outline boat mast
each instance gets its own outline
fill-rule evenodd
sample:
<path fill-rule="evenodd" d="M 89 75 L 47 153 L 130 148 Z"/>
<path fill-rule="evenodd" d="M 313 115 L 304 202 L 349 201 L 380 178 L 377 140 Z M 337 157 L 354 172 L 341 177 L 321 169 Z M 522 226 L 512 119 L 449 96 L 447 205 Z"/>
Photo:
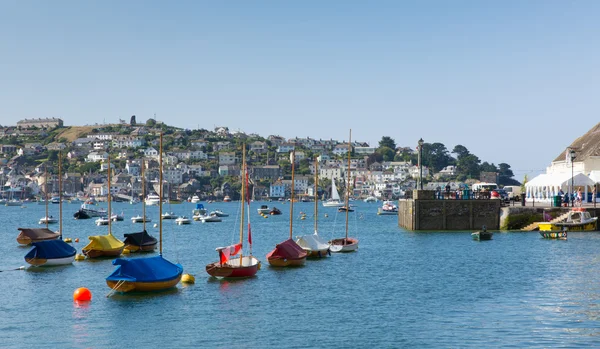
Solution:
<path fill-rule="evenodd" d="M 46 162 L 45 171 L 45 208 L 46 216 L 45 214 L 46 220 L 46 229 L 48 229 L 48 188 L 47 184 L 48 178 L 47 173 L 48 171 L 47 164 Z"/>
<path fill-rule="evenodd" d="M 245 176 L 246 168 L 245 163 L 246 165 L 245 150 L 245 143 L 242 150 L 242 160 L 241 194 L 240 200 L 241 202 L 241 212 L 240 233 L 240 237 L 239 242 L 241 246 L 240 252 L 240 256 L 239 260 L 240 266 L 242 266 L 243 252 L 243 235 L 244 223 L 245 205 L 244 200 L 245 202 Z"/>
<path fill-rule="evenodd" d="M 292 169 L 292 176 L 290 206 L 290 230 L 289 228 L 290 233 L 289 234 L 291 240 L 293 237 L 292 227 L 293 219 L 293 214 L 294 196 L 295 178 L 294 180 L 295 160 L 295 150 L 296 149 L 292 150 L 292 164 L 291 162 Z"/>
<path fill-rule="evenodd" d="M 314 195 L 314 199 L 315 203 L 314 204 L 315 209 L 314 230 L 316 234 L 318 231 L 318 157 L 319 156 L 315 157 L 315 180 L 314 191 L 315 189 Z"/>
<path fill-rule="evenodd" d="M 111 195 L 110 191 L 111 187 L 111 172 L 110 157 L 110 153 L 108 156 L 108 161 L 107 178 L 108 182 L 107 183 L 108 191 L 107 195 L 108 201 L 108 226 L 109 234 L 113 235 L 112 234 L 112 229 L 111 231 L 112 223 L 111 225 L 112 220 L 111 209 Z"/>
<path fill-rule="evenodd" d="M 59 186 L 59 235 L 60 233 L 59 238 L 62 240 L 62 209 L 62 173 L 61 169 L 62 165 L 62 153 L 60 150 L 59 152 L 58 166 Z M 46 208 L 47 206 L 47 201 L 46 203 Z"/>
<path fill-rule="evenodd" d="M 350 166 L 351 144 L 351 128 L 350 131 L 348 146 L 348 156 L 347 177 L 347 188 L 345 207 L 346 205 L 346 239 L 345 243 L 347 242 L 348 236 L 348 225 L 349 213 L 350 207 L 349 207 L 350 185 Z"/>
<path fill-rule="evenodd" d="M 160 240 L 159 247 L 160 245 L 159 251 L 159 255 L 162 256 L 162 224 L 163 226 L 162 218 L 163 184 L 163 169 L 162 158 L 163 146 L 162 142 L 163 138 L 163 134 L 161 131 L 160 136 L 159 169 L 159 236 Z"/>
<path fill-rule="evenodd" d="M 146 207 L 145 200 L 146 196 L 145 189 L 145 183 L 144 172 L 145 162 L 143 158 L 142 159 L 142 166 L 141 170 L 142 182 L 142 192 L 143 212 L 143 230 L 146 231 Z"/>

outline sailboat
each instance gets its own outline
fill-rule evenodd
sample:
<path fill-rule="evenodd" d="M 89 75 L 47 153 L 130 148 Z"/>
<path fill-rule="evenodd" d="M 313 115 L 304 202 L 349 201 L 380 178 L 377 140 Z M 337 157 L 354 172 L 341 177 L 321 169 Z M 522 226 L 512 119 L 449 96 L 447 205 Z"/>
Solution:
<path fill-rule="evenodd" d="M 132 217 L 132 222 L 135 223 L 139 222 L 143 223 L 143 231 L 139 232 L 124 234 L 125 240 L 124 239 L 125 248 L 131 252 L 135 252 L 154 251 L 158 243 L 158 240 L 147 233 L 146 228 L 146 222 L 151 222 L 146 216 L 146 206 L 145 201 L 142 203 L 143 209 L 143 216 Z M 142 158 L 142 168 L 141 172 L 142 182 L 142 196 L 145 197 L 145 188 L 144 165 L 144 161 Z"/>
<path fill-rule="evenodd" d="M 329 241 L 330 247 L 330 252 L 352 252 L 358 249 L 358 239 L 354 238 L 348 237 L 348 227 L 349 209 L 344 212 L 346 213 L 345 236 L 344 238 L 339 238 Z M 345 200 L 345 208 L 351 207 L 349 205 L 349 198 L 351 193 L 350 189 L 351 187 L 350 176 L 350 166 L 351 144 L 351 129 L 350 134 L 348 145 L 348 155 L 347 180 L 347 194 Z"/>
<path fill-rule="evenodd" d="M 62 240 L 62 233 L 63 229 L 62 224 L 62 187 L 61 164 L 61 154 L 59 153 L 59 207 L 59 238 L 54 240 L 50 240 L 35 242 L 32 243 L 32 248 L 25 256 L 25 261 L 34 266 L 53 266 L 70 264 L 74 261 L 77 251 L 74 247 Z"/>
<path fill-rule="evenodd" d="M 143 223 L 144 225 L 144 231 L 146 230 L 145 227 L 145 223 L 147 222 L 151 222 L 151 218 L 150 220 L 146 215 L 146 201 L 144 200 L 142 201 L 143 205 L 143 214 L 141 217 L 138 213 L 138 215 L 131 218 L 133 224 L 134 223 Z M 142 185 L 142 197 L 146 197 L 145 191 L 146 187 L 145 184 L 144 169 L 145 165 L 145 161 L 142 159 L 141 171 Z"/>
<path fill-rule="evenodd" d="M 336 183 L 335 178 L 332 178 L 332 190 L 331 188 L 332 193 L 331 198 L 327 200 L 323 201 L 323 206 L 326 207 L 340 207 L 344 205 L 344 203 L 341 199 L 336 187 Z"/>
<path fill-rule="evenodd" d="M 318 165 L 318 161 L 319 160 L 315 159 L 315 174 L 314 211 L 315 209 L 314 218 L 314 233 L 298 237 L 296 242 L 302 249 L 308 253 L 307 258 L 320 258 L 325 257 L 330 253 L 329 248 L 329 244 L 318 235 Z"/>
<path fill-rule="evenodd" d="M 108 219 L 108 235 L 98 235 L 89 237 L 90 242 L 82 249 L 82 253 L 89 258 L 108 257 L 112 257 L 119 256 L 123 251 L 124 247 L 124 243 L 112 235 L 112 221 Z M 108 158 L 107 180 L 109 184 L 108 186 L 109 190 L 107 195 L 108 205 L 107 217 L 111 217 L 111 190 L 110 192 L 111 173 L 112 169 L 110 165 L 110 155 Z"/>
<path fill-rule="evenodd" d="M 48 215 L 48 190 L 47 185 L 48 179 L 47 172 L 47 167 L 46 165 L 45 172 L 45 190 L 44 188 L 45 194 L 45 201 L 44 199 L 45 207 L 45 217 L 44 217 L 39 220 L 39 224 L 45 224 L 47 229 L 48 228 L 48 224 L 53 224 L 58 222 L 58 220 L 57 219 L 53 217 Z"/>
<path fill-rule="evenodd" d="M 292 175 L 290 209 L 290 219 L 289 238 L 283 242 L 276 245 L 275 249 L 268 253 L 266 257 L 270 265 L 276 267 L 299 266 L 304 265 L 308 253 L 301 248 L 293 239 L 293 216 L 294 194 L 295 180 L 294 176 L 295 160 L 295 151 L 292 151 Z"/>
<path fill-rule="evenodd" d="M 158 256 L 142 258 L 118 258 L 113 261 L 113 265 L 117 266 L 113 273 L 106 278 L 107 285 L 116 292 L 150 292 L 166 290 L 175 287 L 181 279 L 183 272 L 183 268 L 181 264 L 173 263 L 162 257 L 162 235 L 163 221 L 159 220 L 160 243 L 159 254 Z M 160 151 L 159 155 L 160 171 L 160 176 L 159 180 L 160 186 L 159 195 L 163 198 L 162 191 L 163 186 L 162 143 L 162 132 L 160 135 Z M 162 214 L 162 200 L 159 201 L 159 213 Z"/>
<path fill-rule="evenodd" d="M 240 204 L 241 210 L 239 240 L 237 244 L 224 247 L 215 248 L 219 256 L 219 261 L 206 265 L 206 270 L 208 274 L 214 277 L 231 278 L 241 278 L 254 276 L 260 268 L 261 263 L 252 254 L 252 240 L 250 218 L 250 204 L 249 195 L 247 195 L 247 202 L 244 202 L 244 196 L 247 192 L 248 188 L 248 170 L 246 165 L 245 150 L 244 144 L 242 158 L 242 187 Z M 248 208 L 248 235 L 249 255 L 243 256 L 244 225 L 244 217 L 246 204 Z M 233 258 L 229 258 L 238 254 L 239 252 L 239 257 Z"/>

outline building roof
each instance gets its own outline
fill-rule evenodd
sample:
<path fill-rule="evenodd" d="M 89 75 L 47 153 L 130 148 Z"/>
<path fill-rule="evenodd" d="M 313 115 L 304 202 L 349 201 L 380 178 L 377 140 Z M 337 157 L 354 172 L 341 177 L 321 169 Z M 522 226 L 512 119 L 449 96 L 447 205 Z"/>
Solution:
<path fill-rule="evenodd" d="M 571 145 L 561 152 L 554 161 L 562 161 L 566 160 L 567 153 L 569 150 L 569 148 L 573 148 L 576 152 L 576 162 L 583 161 L 589 157 L 594 156 L 600 156 L 600 123 L 598 123 L 582 136 L 575 139 Z"/>

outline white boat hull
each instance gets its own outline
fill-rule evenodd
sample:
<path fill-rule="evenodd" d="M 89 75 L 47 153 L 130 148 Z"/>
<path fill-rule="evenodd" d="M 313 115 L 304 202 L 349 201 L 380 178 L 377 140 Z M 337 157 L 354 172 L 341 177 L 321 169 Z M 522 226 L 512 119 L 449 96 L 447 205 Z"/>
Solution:
<path fill-rule="evenodd" d="M 75 256 L 71 256 L 69 257 L 60 258 L 52 259 L 47 259 L 46 263 L 39 265 L 31 265 L 34 267 L 39 267 L 56 266 L 72 264 L 75 258 Z"/>
<path fill-rule="evenodd" d="M 345 203 L 340 201 L 328 201 L 324 202 L 323 201 L 323 206 L 326 207 L 341 207 L 345 205 Z"/>

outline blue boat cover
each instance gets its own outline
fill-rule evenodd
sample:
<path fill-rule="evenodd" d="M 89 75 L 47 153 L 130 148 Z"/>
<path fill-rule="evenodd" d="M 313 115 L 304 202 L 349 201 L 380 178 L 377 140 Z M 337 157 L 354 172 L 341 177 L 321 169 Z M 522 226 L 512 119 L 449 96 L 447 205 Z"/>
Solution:
<path fill-rule="evenodd" d="M 204 207 L 202 203 L 197 203 L 196 205 L 196 209 L 204 209 Z"/>
<path fill-rule="evenodd" d="M 159 255 L 159 256 L 143 258 L 118 258 L 113 261 L 113 265 L 118 265 L 113 273 L 105 279 L 109 281 L 116 281 L 151 282 L 157 282 L 170 280 L 175 278 L 183 273 L 183 267 L 179 264 L 175 264 L 165 259 Z"/>
<path fill-rule="evenodd" d="M 60 239 L 55 240 L 49 240 L 34 242 L 33 241 L 31 250 L 26 254 L 25 258 L 57 259 L 75 256 L 77 251 L 74 247 Z"/>

